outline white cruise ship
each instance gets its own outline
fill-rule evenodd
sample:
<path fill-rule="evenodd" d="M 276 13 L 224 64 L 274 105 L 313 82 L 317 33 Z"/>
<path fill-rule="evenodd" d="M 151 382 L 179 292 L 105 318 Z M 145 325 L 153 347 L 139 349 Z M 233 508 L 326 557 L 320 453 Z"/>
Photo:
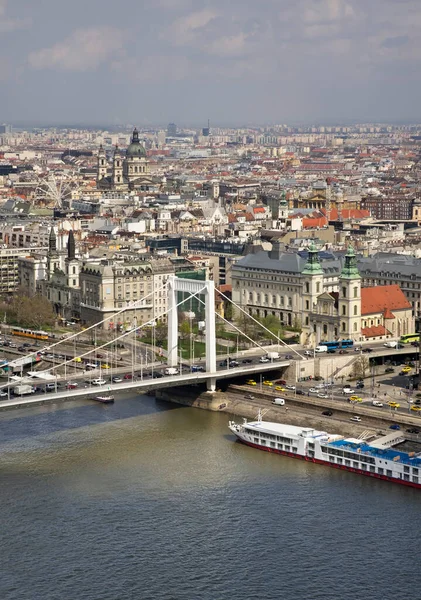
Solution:
<path fill-rule="evenodd" d="M 229 428 L 242 443 L 263 450 L 326 465 L 356 473 L 417 488 L 421 488 L 421 453 L 409 453 L 393 449 L 393 447 L 405 440 L 400 431 L 396 431 L 368 442 L 357 438 L 350 438 L 309 428 L 263 421 L 260 412 L 255 422 L 248 422 L 245 418 L 243 424 L 239 424 L 229 421 Z"/>

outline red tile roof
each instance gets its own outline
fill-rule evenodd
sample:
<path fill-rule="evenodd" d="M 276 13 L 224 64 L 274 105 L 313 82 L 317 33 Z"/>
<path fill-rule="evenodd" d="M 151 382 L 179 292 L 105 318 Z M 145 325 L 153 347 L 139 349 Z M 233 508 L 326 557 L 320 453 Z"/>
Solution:
<path fill-rule="evenodd" d="M 383 314 L 386 309 L 395 310 L 410 309 L 412 306 L 398 285 L 385 285 L 387 286 L 366 287 L 361 289 L 361 314 L 364 315 L 379 313 Z"/>
<path fill-rule="evenodd" d="M 361 330 L 362 335 L 367 338 L 379 337 L 380 336 L 388 335 L 391 333 L 382 325 L 377 325 L 379 326 L 374 326 L 363 328 Z"/>

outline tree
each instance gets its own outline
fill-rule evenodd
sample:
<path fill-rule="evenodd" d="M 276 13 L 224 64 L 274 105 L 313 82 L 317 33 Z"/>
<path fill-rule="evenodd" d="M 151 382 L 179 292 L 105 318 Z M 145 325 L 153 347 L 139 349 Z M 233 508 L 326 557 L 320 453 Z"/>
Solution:
<path fill-rule="evenodd" d="M 353 366 L 353 375 L 357 378 L 364 378 L 366 372 L 370 365 L 369 360 L 366 356 L 362 355 L 361 355 L 355 359 Z"/>
<path fill-rule="evenodd" d="M 53 325 L 55 322 L 56 316 L 48 299 L 42 296 L 38 295 L 30 297 L 16 292 L 9 303 L 4 303 L 1 307 L 2 312 L 4 312 L 8 321 L 13 321 L 21 326 L 36 329 L 41 329 L 45 327 Z"/>
<path fill-rule="evenodd" d="M 155 341 L 156 345 L 160 345 L 161 346 L 168 336 L 168 333 L 167 324 L 162 321 L 157 321 L 155 327 L 154 326 L 155 334 Z"/>
<path fill-rule="evenodd" d="M 189 339 L 192 333 L 192 330 L 190 324 L 188 320 L 185 320 L 181 322 L 179 329 L 180 338 L 183 340 Z"/>

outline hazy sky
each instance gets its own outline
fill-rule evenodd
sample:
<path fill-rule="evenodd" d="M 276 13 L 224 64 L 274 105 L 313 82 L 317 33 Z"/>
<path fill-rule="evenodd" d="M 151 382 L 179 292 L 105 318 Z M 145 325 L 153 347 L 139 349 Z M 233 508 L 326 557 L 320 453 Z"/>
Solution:
<path fill-rule="evenodd" d="M 8 0 L 0 0 L 0 122 L 139 124 L 205 124 L 208 118 L 215 124 L 323 122 L 362 120 L 421 120 L 421 0 Z"/>

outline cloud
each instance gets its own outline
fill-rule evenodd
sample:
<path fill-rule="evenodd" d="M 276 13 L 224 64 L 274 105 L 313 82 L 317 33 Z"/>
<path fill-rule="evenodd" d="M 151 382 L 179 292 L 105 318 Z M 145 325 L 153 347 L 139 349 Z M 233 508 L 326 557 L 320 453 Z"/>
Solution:
<path fill-rule="evenodd" d="M 194 12 L 177 19 L 170 25 L 161 37 L 161 39 L 166 39 L 173 43 L 174 45 L 179 46 L 187 45 L 199 39 L 205 27 L 211 23 L 219 14 L 213 10 L 207 9 L 202 9 L 204 10 Z"/>
<path fill-rule="evenodd" d="M 222 57 L 241 56 L 246 52 L 247 42 L 248 36 L 242 32 L 240 34 L 218 38 L 205 47 L 208 53 Z"/>
<path fill-rule="evenodd" d="M 6 15 L 7 7 L 8 0 L 0 0 L 0 32 L 3 33 L 13 32 L 18 30 L 25 29 L 29 27 L 31 23 L 31 18 L 19 18 L 17 19 L 11 18 Z"/>
<path fill-rule="evenodd" d="M 122 31 L 113 27 L 104 26 L 75 30 L 67 39 L 48 48 L 41 49 L 30 53 L 28 59 L 30 66 L 36 69 L 53 69 L 82 72 L 94 69 L 107 60 L 114 54 L 122 51 L 124 44 L 124 35 Z"/>
<path fill-rule="evenodd" d="M 124 79 L 129 79 L 134 82 L 139 83 L 143 82 L 156 83 L 166 81 L 177 81 L 182 80 L 191 75 L 191 62 L 187 57 L 181 56 L 159 55 L 152 55 L 142 59 L 128 58 L 112 62 L 111 67 L 115 74 L 123 76 Z"/>

